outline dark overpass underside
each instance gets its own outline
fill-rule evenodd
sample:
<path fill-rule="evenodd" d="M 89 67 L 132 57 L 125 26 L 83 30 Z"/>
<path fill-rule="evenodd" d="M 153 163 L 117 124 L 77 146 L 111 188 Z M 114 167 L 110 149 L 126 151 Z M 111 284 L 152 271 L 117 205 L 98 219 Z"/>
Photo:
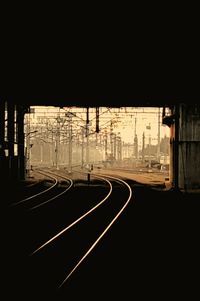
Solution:
<path fill-rule="evenodd" d="M 125 66 L 121 66 L 117 63 L 110 66 L 99 63 L 91 67 L 92 62 L 87 67 L 87 62 L 74 65 L 71 63 L 69 66 L 65 63 L 62 67 L 49 64 L 33 66 L 34 61 L 22 70 L 18 69 L 6 72 L 10 74 L 4 74 L 1 84 L 0 97 L 17 104 L 34 105 L 76 106 L 90 107 L 103 106 L 117 107 L 122 106 L 143 106 L 150 107 L 169 106 L 181 103 L 189 104 L 194 103 L 199 103 L 200 96 L 198 78 L 194 77 L 194 73 L 188 72 L 184 68 L 184 64 L 179 68 L 170 68 L 167 64 L 156 67 L 151 62 L 151 65 L 135 66 L 129 62 L 124 62 Z"/>
<path fill-rule="evenodd" d="M 47 105 L 70 106 L 89 106 L 93 107 L 98 106 L 108 106 L 112 107 L 127 106 L 151 106 L 157 107 L 165 105 L 168 106 L 183 103 L 189 104 L 194 103 L 199 103 L 200 94 L 199 91 L 198 86 L 186 80 L 174 79 L 173 84 L 168 78 L 164 78 L 162 81 L 156 77 L 155 81 L 150 77 L 142 79 L 125 77 L 125 78 L 120 77 L 115 80 L 111 75 L 111 79 L 98 77 L 94 78 L 89 77 L 88 79 L 83 77 L 79 78 L 68 79 L 63 78 L 60 80 L 53 78 L 49 80 L 47 78 L 38 82 L 38 78 L 34 78 L 27 82 L 26 80 L 14 87 L 9 86 L 5 93 L 0 93 L 7 100 L 13 101 L 15 103 L 31 105 Z"/>

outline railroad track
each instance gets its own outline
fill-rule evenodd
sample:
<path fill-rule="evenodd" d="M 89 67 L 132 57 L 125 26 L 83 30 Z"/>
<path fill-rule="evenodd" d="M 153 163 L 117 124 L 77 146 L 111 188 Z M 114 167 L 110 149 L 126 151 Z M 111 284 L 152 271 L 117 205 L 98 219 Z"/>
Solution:
<path fill-rule="evenodd" d="M 97 177 L 107 181 L 110 185 L 111 189 L 109 193 L 109 197 L 110 197 L 113 190 L 113 185 L 108 178 L 111 179 L 119 184 L 123 185 L 128 189 L 129 193 L 126 198 L 127 199 L 121 201 L 125 203 L 119 206 L 122 207 L 117 209 L 115 207 L 114 210 L 115 212 L 109 222 L 107 222 L 107 226 L 103 229 L 105 230 L 100 230 L 100 234 L 99 235 L 98 234 L 96 239 L 87 250 L 80 259 L 77 263 L 66 276 L 65 278 L 59 286 L 60 289 L 68 280 L 82 263 L 90 254 L 104 236 L 111 228 L 120 216 L 125 209 L 129 202 L 132 196 L 132 190 L 130 186 L 124 181 L 120 179 L 111 176 L 107 177 L 102 177 L 95 175 Z M 102 212 L 95 215 L 101 215 L 96 217 L 98 219 L 102 222 L 102 217 L 101 219 L 102 213 L 104 216 L 104 210 L 107 211 L 107 208 L 103 208 Z M 102 204 L 102 200 L 101 202 L 98 204 Z M 110 213 L 110 207 L 109 209 L 109 215 Z M 104 203 L 105 199 L 105 197 L 103 201 Z M 108 198 L 107 196 L 106 201 Z"/>
<path fill-rule="evenodd" d="M 68 200 L 64 202 L 59 200 L 64 198 L 64 194 L 59 193 L 59 197 L 56 202 L 51 202 L 51 198 L 29 208 L 28 213 L 31 220 L 32 227 L 27 236 L 29 236 L 29 245 L 28 250 L 34 246 L 28 257 L 27 265 L 29 268 L 29 275 L 32 280 L 25 285 L 31 289 L 33 285 L 36 291 L 41 291 L 49 293 L 49 289 L 53 292 L 66 290 L 66 294 L 69 287 L 69 282 L 76 283 L 74 275 L 80 270 L 84 264 L 90 262 L 91 254 L 96 254 L 95 250 L 98 246 L 103 244 L 107 233 L 111 231 L 112 227 L 117 221 L 132 198 L 132 191 L 130 186 L 123 180 L 112 176 L 94 174 L 92 176 L 95 186 L 92 181 L 88 189 L 84 189 L 85 194 L 84 197 L 81 189 L 86 187 L 76 187 L 78 193 L 69 206 L 70 200 L 74 193 L 74 189 L 69 191 Z M 48 171 L 48 176 L 64 178 L 64 174 L 51 172 Z M 80 203 L 83 209 L 74 215 L 72 212 L 79 207 Z M 55 228 L 55 222 L 51 223 L 47 232 L 47 225 L 55 217 L 57 225 Z M 64 216 L 69 223 L 63 227 L 64 221 Z M 97 260 L 103 260 L 103 257 L 97 256 Z M 49 206 L 43 206 L 38 204 L 49 204 Z M 72 203 L 76 203 L 73 208 Z M 48 236 L 48 240 L 43 238 Z M 32 237 L 33 232 L 35 238 Z M 92 192 L 89 195 L 88 191 Z M 90 199 L 88 202 L 85 200 Z"/>
<path fill-rule="evenodd" d="M 62 195 L 66 193 L 73 185 L 73 181 L 69 178 L 65 176 L 56 174 L 49 171 L 45 171 L 45 172 L 38 169 L 36 172 L 54 181 L 50 183 L 50 186 L 46 188 L 39 192 L 33 194 L 19 201 L 15 202 L 10 205 L 10 207 L 22 206 L 22 205 L 29 209 L 29 210 L 33 210 L 46 204 L 58 198 Z M 59 178 L 64 179 L 68 184 L 67 188 L 63 188 L 63 190 L 62 191 L 58 193 L 56 188 L 58 187 L 59 183 Z"/>
<path fill-rule="evenodd" d="M 11 210 L 11 219 L 6 219 L 2 229 L 7 231 L 7 240 L 2 243 L 2 249 L 6 251 L 5 257 L 1 256 L 6 267 L 3 273 L 3 288 L 6 288 L 6 298 L 9 299 L 9 292 L 16 297 L 22 297 L 49 300 L 60 300 L 59 296 L 64 294 L 64 299 L 75 300 L 83 299 L 90 300 L 107 299 L 111 300 L 116 299 L 127 300 L 131 299 L 142 300 L 153 296 L 159 301 L 164 291 L 169 297 L 175 292 L 179 296 L 181 288 L 188 286 L 188 274 L 193 281 L 197 280 L 193 266 L 198 270 L 198 258 L 199 250 L 197 237 L 199 227 L 198 210 L 188 212 L 188 203 L 181 198 L 177 204 L 178 195 L 171 192 L 159 192 L 146 187 L 133 186 L 135 181 L 127 180 L 134 189 L 134 202 L 131 201 L 132 190 L 113 175 L 103 175 L 101 171 L 96 178 L 91 175 L 91 183 L 76 181 L 74 187 L 53 201 L 32 210 L 22 210 L 25 203 L 15 207 L 19 211 Z M 185 224 L 186 217 L 190 219 L 190 223 Z M 108 195 L 105 201 L 98 205 Z M 177 289 L 177 279 L 180 279 Z M 65 174 L 59 171 L 60 176 Z"/>

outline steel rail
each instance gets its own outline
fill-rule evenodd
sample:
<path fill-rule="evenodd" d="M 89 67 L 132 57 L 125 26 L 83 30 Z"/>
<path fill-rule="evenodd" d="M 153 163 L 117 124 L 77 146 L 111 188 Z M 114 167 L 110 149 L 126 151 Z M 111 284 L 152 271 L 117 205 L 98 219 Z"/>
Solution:
<path fill-rule="evenodd" d="M 124 184 L 129 190 L 129 196 L 125 204 L 111 221 L 101 234 L 95 241 L 88 250 L 81 258 L 71 271 L 70 271 L 66 277 L 59 286 L 60 289 L 64 284 L 71 276 L 80 265 L 86 258 L 99 242 L 111 227 L 114 223 L 119 217 L 124 210 L 126 208 L 130 201 L 132 196 L 132 190 L 130 186 L 126 182 L 121 179 L 110 176 L 104 175 L 105 177 L 110 178 L 118 182 L 120 182 Z"/>
<path fill-rule="evenodd" d="M 53 197 L 47 200 L 46 201 L 34 206 L 29 209 L 29 210 L 33 210 L 42 206 L 52 201 L 53 200 L 54 200 L 62 195 L 68 191 L 73 185 L 73 180 L 65 176 L 62 176 L 52 172 L 47 171 L 47 175 L 49 173 L 57 176 L 58 177 L 68 180 L 70 183 L 70 184 L 65 190 Z"/>
<path fill-rule="evenodd" d="M 50 239 L 40 246 L 30 254 L 30 256 L 34 255 L 36 253 L 52 242 L 57 238 L 60 236 L 75 225 L 95 210 L 107 200 L 110 195 L 112 191 L 112 186 L 111 182 L 106 179 L 105 179 L 100 176 L 94 175 L 96 177 L 102 179 L 108 183 L 110 188 L 108 193 L 100 202 L 85 213 L 82 215 L 77 219 L 62 230 L 60 232 L 55 235 Z"/>
<path fill-rule="evenodd" d="M 11 204 L 10 207 L 13 207 L 25 202 L 37 197 L 43 194 L 48 192 L 48 191 L 52 189 L 58 185 L 58 181 L 55 177 L 48 175 L 43 172 L 40 171 L 36 171 L 39 173 L 49 177 L 53 179 L 56 182 L 53 185 L 42 191 L 38 193 L 24 199 L 17 202 Z"/>

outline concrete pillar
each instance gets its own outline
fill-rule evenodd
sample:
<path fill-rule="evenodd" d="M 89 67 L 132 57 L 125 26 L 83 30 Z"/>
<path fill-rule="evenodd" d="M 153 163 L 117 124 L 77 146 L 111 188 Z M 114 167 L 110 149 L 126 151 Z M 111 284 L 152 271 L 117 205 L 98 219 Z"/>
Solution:
<path fill-rule="evenodd" d="M 175 138 L 175 128 L 174 124 L 171 124 L 170 127 L 170 156 L 169 173 L 169 180 L 170 182 L 172 187 L 174 187 L 174 153 L 175 147 L 174 149 L 175 142 L 174 144 Z"/>
<path fill-rule="evenodd" d="M 8 101 L 7 110 L 8 125 L 7 129 L 8 149 L 8 162 L 9 174 L 9 178 L 14 179 L 16 174 L 16 167 L 14 164 L 14 115 L 15 107 L 13 103 L 9 102 Z"/>
<path fill-rule="evenodd" d="M 17 106 L 17 134 L 18 152 L 18 179 L 23 180 L 25 179 L 25 162 L 24 145 L 24 117 L 25 111 L 23 107 L 21 106 Z"/>
<path fill-rule="evenodd" d="M 193 105 L 189 105 L 181 104 L 179 111 L 180 116 L 179 121 L 179 172 L 178 176 L 179 178 L 179 188 L 187 191 L 188 190 L 200 189 L 200 128 L 200 104 Z"/>
<path fill-rule="evenodd" d="M 5 171 L 4 173 L 5 165 L 5 149 L 4 151 L 5 145 L 5 101 L 1 99 L 0 104 L 0 173 L 2 176 L 1 178 L 3 179 L 5 176 Z"/>
<path fill-rule="evenodd" d="M 165 108 L 163 108 L 162 121 L 163 124 L 167 125 L 170 129 L 170 154 L 169 175 L 169 180 L 173 189 L 179 190 L 179 179 L 178 177 L 179 165 L 179 120 L 180 116 L 179 105 L 175 105 L 177 106 L 171 106 L 169 111 L 167 115 L 166 116 L 166 112 Z"/>
<path fill-rule="evenodd" d="M 2 149 L 4 145 L 5 129 L 5 101 L 3 100 L 1 100 L 0 105 L 0 144 L 2 147 Z"/>

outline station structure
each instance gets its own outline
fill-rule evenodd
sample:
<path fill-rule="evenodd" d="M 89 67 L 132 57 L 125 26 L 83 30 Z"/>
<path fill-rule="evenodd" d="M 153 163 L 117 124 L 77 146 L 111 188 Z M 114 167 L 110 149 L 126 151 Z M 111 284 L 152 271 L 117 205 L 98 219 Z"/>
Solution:
<path fill-rule="evenodd" d="M 162 123 L 166 125 L 170 128 L 170 164 L 169 173 L 171 186 L 175 189 L 186 191 L 188 190 L 193 191 L 200 189 L 200 133 L 200 106 L 198 103 L 189 105 L 183 102 L 178 102 L 178 103 L 167 105 L 166 106 L 160 105 L 162 112 Z M 26 164 L 25 137 L 25 131 L 24 120 L 25 114 L 30 113 L 30 105 L 7 100 L 3 97 L 0 101 L 0 168 L 1 178 L 5 181 L 23 181 L 26 177 Z M 97 122 L 96 127 L 96 131 L 99 131 Z M 97 118 L 99 118 L 97 106 Z M 167 106 L 170 110 L 165 110 Z M 87 121 L 89 124 L 89 119 Z"/>

